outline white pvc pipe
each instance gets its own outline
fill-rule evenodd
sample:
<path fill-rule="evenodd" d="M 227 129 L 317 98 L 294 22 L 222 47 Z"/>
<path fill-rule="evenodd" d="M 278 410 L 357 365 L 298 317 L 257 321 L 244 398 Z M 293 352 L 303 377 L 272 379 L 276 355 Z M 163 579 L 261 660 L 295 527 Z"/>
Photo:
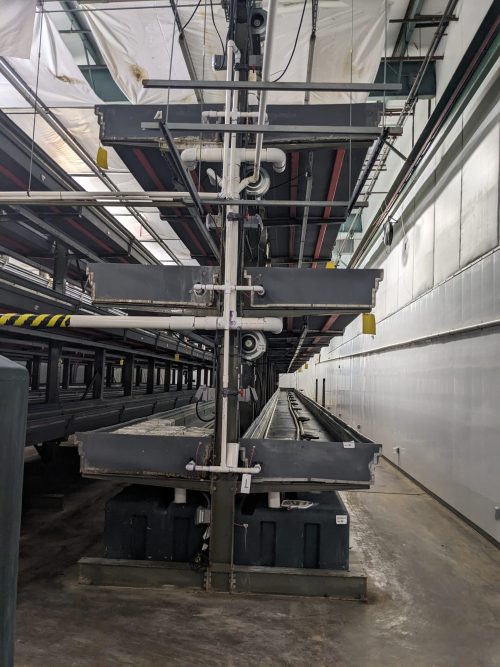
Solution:
<path fill-rule="evenodd" d="M 230 286 L 214 284 L 209 284 L 195 283 L 193 287 L 195 293 L 202 293 L 206 291 L 224 291 L 227 289 L 231 290 L 242 291 L 255 292 L 260 295 L 265 295 L 265 289 L 263 285 L 242 285 Z"/>
<path fill-rule="evenodd" d="M 243 111 L 236 111 L 236 113 L 231 112 L 230 118 L 236 120 L 242 118 L 258 118 L 258 111 L 245 112 Z M 226 112 L 224 111 L 207 110 L 202 112 L 202 118 L 226 118 Z M 266 121 L 267 123 L 267 116 Z"/>
<path fill-rule="evenodd" d="M 272 491 L 274 492 L 268 492 L 268 507 L 274 509 L 282 508 L 281 507 L 281 497 L 280 492 Z"/>
<path fill-rule="evenodd" d="M 235 468 L 238 467 L 239 449 L 239 442 L 231 442 L 227 444 L 227 456 L 226 465 L 231 468 Z"/>
<path fill-rule="evenodd" d="M 277 0 L 269 0 L 265 42 L 261 77 L 262 81 L 269 81 L 270 69 L 271 52 L 275 20 L 276 14 Z M 256 134 L 256 140 L 254 170 L 251 178 L 252 182 L 258 182 L 260 174 L 260 168 L 262 151 L 263 137 L 263 133 Z M 257 124 L 263 125 L 265 121 L 267 101 L 267 91 L 263 90 L 260 95 Z"/>
<path fill-rule="evenodd" d="M 175 488 L 174 491 L 174 503 L 177 504 L 185 504 L 187 501 L 187 489 L 183 488 Z"/>
<path fill-rule="evenodd" d="M 224 134 L 223 147 L 223 156 L 222 163 L 223 167 L 222 182 L 222 190 L 224 195 L 227 196 L 228 184 L 229 155 L 230 143 L 230 135 L 226 131 Z M 235 42 L 232 40 L 228 40 L 227 45 L 226 68 L 226 81 L 231 81 L 234 67 L 234 55 L 237 48 Z M 228 89 L 225 94 L 225 116 L 224 121 L 226 125 L 230 123 L 231 102 L 232 98 L 232 91 Z"/>
<path fill-rule="evenodd" d="M 207 330 L 223 330 L 226 323 L 224 317 L 208 316 L 204 317 L 184 316 L 137 316 L 71 315 L 66 327 L 75 328 L 115 329 L 130 328 L 155 329 L 182 331 Z M 229 324 L 229 330 L 254 331 L 263 331 L 273 333 L 281 333 L 283 324 L 281 318 L 267 317 L 255 318 L 231 317 Z"/>
<path fill-rule="evenodd" d="M 194 170 L 199 162 L 211 162 L 213 163 L 222 162 L 224 157 L 224 148 L 211 146 L 203 147 L 198 146 L 185 149 L 181 153 L 181 158 L 185 165 L 190 171 Z M 286 155 L 284 151 L 278 148 L 265 148 L 260 151 L 261 162 L 267 162 L 272 163 L 274 171 L 278 173 L 283 173 L 286 168 Z M 256 148 L 236 148 L 234 152 L 235 154 L 235 159 L 241 163 L 253 163 L 255 160 Z M 248 130 L 251 131 L 251 125 Z"/>
<path fill-rule="evenodd" d="M 255 466 L 247 468 L 243 467 L 230 467 L 226 465 L 214 465 L 208 466 L 196 465 L 194 461 L 190 461 L 186 466 L 186 470 L 191 472 L 195 471 L 227 473 L 242 474 L 258 474 L 261 472 L 261 468 L 260 464 L 256 464 Z"/>

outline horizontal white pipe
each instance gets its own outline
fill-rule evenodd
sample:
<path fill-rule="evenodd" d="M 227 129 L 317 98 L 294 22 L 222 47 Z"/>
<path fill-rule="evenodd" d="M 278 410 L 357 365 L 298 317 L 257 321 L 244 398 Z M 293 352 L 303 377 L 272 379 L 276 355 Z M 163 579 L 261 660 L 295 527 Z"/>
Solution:
<path fill-rule="evenodd" d="M 204 472 L 244 474 L 258 474 L 261 472 L 261 468 L 260 464 L 256 464 L 255 466 L 247 468 L 243 467 L 230 467 L 226 465 L 223 466 L 219 465 L 208 466 L 196 465 L 194 461 L 190 461 L 186 466 L 186 470 L 191 472 L 196 471 Z"/>
<path fill-rule="evenodd" d="M 210 162 L 214 163 L 223 161 L 223 147 L 202 147 L 201 146 L 184 149 L 181 154 L 181 159 L 189 170 L 194 170 L 199 162 Z M 286 155 L 284 151 L 278 148 L 266 148 L 261 150 L 261 162 L 269 162 L 273 164 L 273 169 L 278 173 L 283 173 L 286 168 Z M 253 163 L 255 159 L 255 149 L 251 148 L 235 148 L 235 160 L 240 163 L 244 162 Z"/>
<path fill-rule="evenodd" d="M 239 111 L 235 112 L 231 111 L 228 118 L 236 120 L 240 118 L 258 118 L 258 111 L 252 112 L 247 112 Z M 202 112 L 202 119 L 209 118 L 226 118 L 226 111 L 220 111 L 208 110 Z M 266 115 L 266 124 L 267 122 L 267 113 Z M 214 129 L 217 130 L 216 126 Z M 248 129 L 251 131 L 251 128 Z"/>
<path fill-rule="evenodd" d="M 242 291 L 255 292 L 261 295 L 265 294 L 265 288 L 261 285 L 244 285 L 230 286 L 214 284 L 204 284 L 196 283 L 193 287 L 195 293 L 201 293 L 205 291 Z"/>
<path fill-rule="evenodd" d="M 183 331 L 204 330 L 224 330 L 224 318 L 212 316 L 201 317 L 187 316 L 112 316 L 90 315 L 71 315 L 67 326 L 73 328 L 102 328 L 106 329 L 139 328 Z M 282 319 L 273 317 L 252 318 L 236 317 L 230 323 L 230 329 L 246 331 L 264 331 L 274 333 L 281 333 L 283 324 Z"/>

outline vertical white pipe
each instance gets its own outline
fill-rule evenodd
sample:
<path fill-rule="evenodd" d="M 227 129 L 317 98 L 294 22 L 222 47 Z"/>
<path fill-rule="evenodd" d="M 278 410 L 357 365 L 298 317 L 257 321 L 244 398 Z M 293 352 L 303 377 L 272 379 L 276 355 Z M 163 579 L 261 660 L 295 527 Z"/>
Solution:
<path fill-rule="evenodd" d="M 229 384 L 230 330 L 231 320 L 236 318 L 236 290 L 231 288 L 237 284 L 238 251 L 238 220 L 228 220 L 227 213 L 238 213 L 238 206 L 226 208 L 225 263 L 224 282 L 225 286 L 223 311 L 224 329 L 222 390 L 221 429 L 221 466 L 227 466 L 228 401 L 227 391 Z M 223 192 L 226 197 L 232 197 L 235 180 L 239 181 L 239 163 L 235 162 L 234 142 L 228 140 L 236 135 L 225 132 L 223 179 Z M 234 79 L 234 68 L 235 56 L 238 52 L 234 42 L 229 39 L 227 51 L 227 81 Z M 237 95 L 235 90 L 232 98 L 226 94 L 225 121 L 228 125 L 231 121 L 231 98 L 237 109 Z M 226 147 L 226 136 L 228 142 Z"/>
<path fill-rule="evenodd" d="M 174 491 L 174 503 L 177 504 L 185 504 L 187 501 L 187 490 L 184 488 L 175 488 Z"/>
<path fill-rule="evenodd" d="M 227 196 L 227 189 L 228 181 L 227 177 L 229 162 L 230 134 L 226 132 L 224 133 L 223 150 L 223 163 L 222 188 L 224 196 Z M 232 77 L 234 62 L 234 48 L 235 44 L 232 40 L 228 40 L 227 44 L 226 67 L 226 81 L 231 81 Z M 225 97 L 225 115 L 224 120 L 225 124 L 230 124 L 230 119 L 232 92 L 231 90 L 226 90 Z"/>
<path fill-rule="evenodd" d="M 263 61 L 261 77 L 262 81 L 268 81 L 270 73 L 270 66 L 272 42 L 276 12 L 277 0 L 269 0 L 266 32 Z M 263 134 L 259 133 L 256 137 L 255 159 L 254 170 L 251 179 L 253 183 L 259 180 L 261 156 L 263 141 Z M 258 114 L 258 124 L 263 125 L 266 117 L 267 95 L 267 91 L 262 90 L 260 96 Z"/>
<path fill-rule="evenodd" d="M 275 492 L 268 492 L 268 508 L 272 508 L 277 509 L 281 507 L 281 497 L 280 492 L 273 491 Z"/>

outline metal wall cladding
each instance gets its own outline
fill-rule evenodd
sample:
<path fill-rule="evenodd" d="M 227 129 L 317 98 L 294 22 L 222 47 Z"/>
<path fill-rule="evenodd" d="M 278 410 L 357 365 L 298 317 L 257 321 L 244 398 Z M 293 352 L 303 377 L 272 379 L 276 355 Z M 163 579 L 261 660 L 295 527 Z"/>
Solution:
<path fill-rule="evenodd" d="M 500 319 L 500 258 L 498 216 L 499 142 L 499 103 L 494 93 L 498 64 L 489 74 L 453 127 L 439 139 L 419 180 L 405 198 L 404 235 L 399 224 L 390 253 L 380 245 L 367 265 L 384 268 L 384 279 L 377 294 L 377 336 L 362 336 L 360 319 L 350 325 L 341 339 L 336 339 L 296 377 L 296 385 L 314 399 L 316 385 L 326 384 L 326 407 L 375 441 L 383 443 L 383 454 L 496 539 L 500 539 L 500 522 L 495 520 L 495 506 L 500 505 L 500 325 L 480 326 Z"/>

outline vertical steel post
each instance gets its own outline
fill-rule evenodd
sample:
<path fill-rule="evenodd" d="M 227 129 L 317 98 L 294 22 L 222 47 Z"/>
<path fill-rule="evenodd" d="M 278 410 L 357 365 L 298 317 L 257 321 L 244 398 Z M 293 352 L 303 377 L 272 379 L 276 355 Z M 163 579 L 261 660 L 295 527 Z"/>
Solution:
<path fill-rule="evenodd" d="M 189 365 L 187 369 L 187 386 L 188 390 L 192 390 L 193 386 L 193 366 Z"/>
<path fill-rule="evenodd" d="M 105 353 L 104 349 L 97 349 L 95 353 L 94 372 L 94 376 L 92 390 L 92 394 L 94 399 L 102 399 L 103 395 L 104 386 L 105 364 Z"/>
<path fill-rule="evenodd" d="M 146 390 L 146 394 L 150 394 L 154 393 L 155 368 L 155 362 L 154 358 L 149 358 L 147 364 Z"/>
<path fill-rule="evenodd" d="M 106 387 L 109 388 L 112 386 L 113 382 L 113 375 L 114 367 L 113 362 L 109 361 L 106 366 Z"/>
<path fill-rule="evenodd" d="M 183 389 L 183 366 L 182 364 L 178 364 L 177 369 L 177 390 L 180 391 Z"/>
<path fill-rule="evenodd" d="M 65 292 L 67 269 L 68 259 L 68 251 L 66 247 L 59 242 L 56 242 L 54 256 L 53 279 L 53 290 L 61 293 Z"/>
<path fill-rule="evenodd" d="M 38 390 L 40 385 L 40 356 L 34 356 L 32 360 L 31 370 L 30 377 L 30 385 L 31 389 Z"/>
<path fill-rule="evenodd" d="M 124 396 L 131 396 L 133 391 L 134 360 L 134 356 L 131 354 L 126 354 L 124 364 L 122 368 L 122 381 L 124 392 Z"/>
<path fill-rule="evenodd" d="M 164 385 L 164 389 L 165 393 L 170 391 L 171 379 L 171 365 L 170 361 L 167 361 L 165 365 Z"/>
<path fill-rule="evenodd" d="M 138 387 L 141 385 L 142 381 L 142 369 L 140 365 L 137 365 L 135 371 L 135 386 Z"/>
<path fill-rule="evenodd" d="M 60 388 L 59 383 L 59 365 L 62 349 L 62 344 L 59 342 L 50 342 L 49 344 L 47 368 L 46 387 L 46 403 L 55 403 L 59 401 L 59 392 Z"/>
<path fill-rule="evenodd" d="M 29 383 L 28 373 L 25 368 L 3 357 L 0 357 L 0 421 L 2 425 L 2 436 L 0 444 L 0 664 L 4 667 L 12 667 L 14 663 L 15 633 L 15 618 L 20 527 L 21 519 L 25 437 Z"/>
<path fill-rule="evenodd" d="M 69 358 L 65 358 L 63 359 L 62 382 L 62 389 L 68 389 L 69 385 L 70 377 L 70 360 Z"/>

